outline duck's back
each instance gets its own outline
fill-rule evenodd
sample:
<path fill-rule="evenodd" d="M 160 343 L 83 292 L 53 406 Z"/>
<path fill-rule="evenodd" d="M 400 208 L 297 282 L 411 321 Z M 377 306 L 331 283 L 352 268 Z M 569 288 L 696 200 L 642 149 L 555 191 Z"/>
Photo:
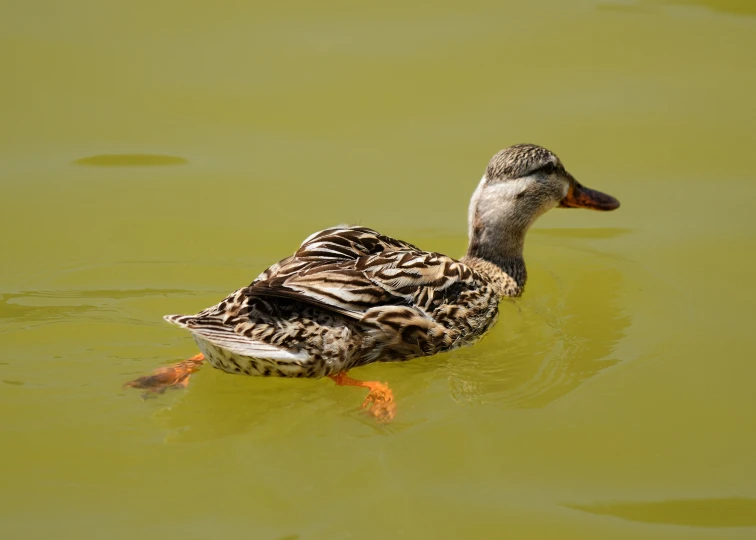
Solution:
<path fill-rule="evenodd" d="M 268 268 L 250 286 L 236 291 L 218 304 L 192 316 L 171 315 L 166 319 L 190 330 L 210 362 L 224 371 L 250 374 L 307 377 L 321 377 L 374 361 L 396 361 L 442 352 L 476 340 L 495 322 L 499 294 L 485 276 L 459 261 L 437 253 L 425 252 L 410 244 L 380 234 L 364 227 L 337 227 L 318 232 L 308 237 L 294 255 Z"/>

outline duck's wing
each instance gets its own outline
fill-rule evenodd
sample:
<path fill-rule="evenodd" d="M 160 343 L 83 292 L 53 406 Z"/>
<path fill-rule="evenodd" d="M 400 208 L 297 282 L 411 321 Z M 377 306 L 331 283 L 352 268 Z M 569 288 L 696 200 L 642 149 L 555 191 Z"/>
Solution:
<path fill-rule="evenodd" d="M 309 329 L 314 328 L 317 339 L 323 339 L 322 330 L 337 333 L 346 327 L 337 320 L 347 318 L 366 329 L 362 350 L 352 361 L 364 363 L 376 360 L 402 360 L 453 348 L 464 331 L 470 333 L 490 319 L 491 308 L 485 282 L 477 272 L 464 264 L 444 255 L 423 251 L 412 245 L 361 227 L 338 227 L 316 233 L 306 240 L 294 255 L 272 266 L 260 275 L 250 286 L 240 289 L 219 303 L 193 316 L 168 316 L 167 320 L 185 327 L 198 337 L 231 351 L 247 356 L 301 362 L 313 351 L 307 346 Z M 320 309 L 325 319 L 337 324 L 314 322 Z"/>
<path fill-rule="evenodd" d="M 276 277 L 281 277 L 303 271 L 316 266 L 331 264 L 353 260 L 365 256 L 374 255 L 390 249 L 407 250 L 420 250 L 413 245 L 381 234 L 369 228 L 356 226 L 337 226 L 314 233 L 304 240 L 296 252 L 291 256 L 271 266 L 260 274 L 252 284 L 252 286 Z"/>
<path fill-rule="evenodd" d="M 340 227 L 322 231 L 309 237 L 294 255 L 267 270 L 243 291 L 247 296 L 288 298 L 323 308 L 357 320 L 361 319 L 368 310 L 378 307 L 403 306 L 413 307 L 426 312 L 457 284 L 475 287 L 478 276 L 469 267 L 445 255 L 423 251 L 412 245 L 386 236 L 364 227 Z"/>

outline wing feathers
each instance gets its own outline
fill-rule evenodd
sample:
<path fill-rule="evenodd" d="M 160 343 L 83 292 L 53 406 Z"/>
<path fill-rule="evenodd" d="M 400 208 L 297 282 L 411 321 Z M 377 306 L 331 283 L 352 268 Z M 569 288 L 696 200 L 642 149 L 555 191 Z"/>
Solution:
<path fill-rule="evenodd" d="M 303 243 L 294 255 L 269 267 L 248 287 L 238 290 L 218 304 L 192 316 L 176 315 L 165 319 L 188 329 L 195 337 L 242 356 L 300 362 L 311 358 L 311 354 L 343 363 L 347 357 L 353 366 L 377 359 L 400 360 L 452 348 L 464 330 L 482 332 L 495 318 L 498 297 L 487 287 L 487 279 L 465 264 L 440 254 L 422 251 L 410 244 L 393 239 L 362 227 L 337 227 L 315 233 Z M 470 304 L 470 309 L 458 307 Z"/>
<path fill-rule="evenodd" d="M 422 251 L 410 244 L 387 237 L 364 227 L 341 227 L 321 231 L 308 238 L 293 257 L 280 262 L 276 268 L 265 272 L 244 291 L 245 295 L 252 297 L 266 296 L 288 298 L 330 310 L 352 318 L 360 319 L 369 309 L 380 306 L 411 305 L 421 289 L 445 290 L 455 283 L 464 282 L 474 286 L 474 274 L 469 268 L 455 260 L 440 254 Z M 432 300 L 435 296 L 431 291 L 421 296 Z"/>

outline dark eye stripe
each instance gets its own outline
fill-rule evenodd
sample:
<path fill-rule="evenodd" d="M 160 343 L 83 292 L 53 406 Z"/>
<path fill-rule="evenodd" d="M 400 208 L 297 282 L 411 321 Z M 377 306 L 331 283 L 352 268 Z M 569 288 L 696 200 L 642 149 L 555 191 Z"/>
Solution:
<path fill-rule="evenodd" d="M 533 174 L 539 172 L 541 172 L 547 174 L 551 174 L 556 171 L 556 166 L 553 162 L 548 162 L 548 163 L 542 166 L 535 170 L 530 174 Z"/>

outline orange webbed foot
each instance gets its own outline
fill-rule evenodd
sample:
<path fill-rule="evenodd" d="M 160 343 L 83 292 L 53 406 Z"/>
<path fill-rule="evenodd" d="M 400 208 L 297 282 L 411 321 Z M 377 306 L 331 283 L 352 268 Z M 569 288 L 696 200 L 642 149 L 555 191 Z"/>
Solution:
<path fill-rule="evenodd" d="M 198 371 L 205 359 L 204 355 L 200 353 L 190 358 L 170 366 L 163 367 L 156 370 L 151 375 L 143 376 L 128 382 L 123 386 L 127 387 L 136 388 L 144 390 L 143 397 L 148 397 L 155 394 L 160 394 L 171 388 L 176 389 L 188 387 L 190 377 L 192 373 Z"/>
<path fill-rule="evenodd" d="M 395 417 L 396 411 L 396 407 L 392 390 L 386 384 L 375 381 L 365 382 L 370 390 L 362 406 L 370 414 L 379 422 L 384 423 L 388 423 Z"/>
<path fill-rule="evenodd" d="M 396 409 L 393 393 L 387 384 L 376 381 L 361 381 L 348 377 L 344 371 L 338 374 L 329 376 L 337 385 L 346 386 L 355 386 L 368 388 L 370 390 L 362 406 L 372 416 L 380 423 L 388 423 L 395 417 Z"/>

